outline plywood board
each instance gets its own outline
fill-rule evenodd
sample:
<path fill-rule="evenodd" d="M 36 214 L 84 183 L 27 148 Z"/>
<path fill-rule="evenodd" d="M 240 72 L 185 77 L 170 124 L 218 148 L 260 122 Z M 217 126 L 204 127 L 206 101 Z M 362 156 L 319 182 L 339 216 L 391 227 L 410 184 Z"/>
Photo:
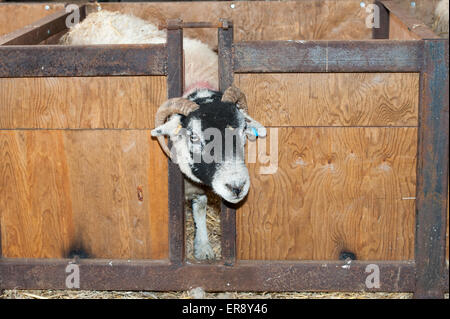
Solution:
<path fill-rule="evenodd" d="M 168 258 L 168 219 L 167 174 L 167 160 L 156 141 L 151 138 L 149 130 L 0 130 L 0 208 L 2 249 L 4 257 L 49 258 L 68 257 L 75 252 L 84 254 L 92 258 L 163 259 Z"/>
<path fill-rule="evenodd" d="M 0 36 L 11 32 L 21 28 L 57 11 L 64 9 L 64 3 L 52 3 L 44 4 L 46 3 L 25 4 L 21 3 L 21 4 L 2 3 L 0 6 Z"/>
<path fill-rule="evenodd" d="M 389 23 L 389 39 L 394 40 L 420 40 L 420 37 L 415 34 L 416 33 L 411 32 L 408 28 L 398 17 L 393 14 L 390 14 Z"/>
<path fill-rule="evenodd" d="M 220 18 L 232 19 L 234 26 L 234 36 L 236 41 L 265 40 L 319 40 L 370 39 L 373 31 L 365 26 L 365 21 L 367 14 L 358 1 L 346 0 L 312 0 L 308 1 L 259 1 L 217 2 L 213 1 L 203 2 L 183 2 L 173 3 L 169 2 L 143 3 L 100 3 L 102 9 L 130 14 L 137 16 L 155 24 L 165 24 L 167 19 L 181 18 L 185 21 L 194 22 L 218 22 Z M 217 29 L 185 29 L 185 36 L 197 38 L 207 43 L 213 48 L 217 48 Z M 97 5 L 91 5 L 89 12 L 94 12 L 98 10 Z"/>
<path fill-rule="evenodd" d="M 265 125 L 276 126 L 418 126 L 419 74 L 413 73 L 318 73 L 314 74 L 235 74 L 235 83 L 246 93 L 250 114 Z"/>
<path fill-rule="evenodd" d="M 158 107 L 167 98 L 166 76 L 126 76 L 124 77 L 58 77 L 36 78 L 0 78 L 0 128 L 4 129 L 27 128 L 63 129 L 68 128 L 130 128 L 138 129 L 154 127 L 154 115 Z"/>
<path fill-rule="evenodd" d="M 306 128 L 278 128 L 278 169 L 274 174 L 262 175 L 260 169 L 268 164 L 249 164 L 252 186 L 246 202 L 237 211 L 237 255 L 239 259 L 312 260 L 337 260 L 341 252 L 351 252 L 360 260 L 404 260 L 413 259 L 414 245 L 416 156 L 417 148 L 417 128 L 398 128 L 310 127 Z"/>

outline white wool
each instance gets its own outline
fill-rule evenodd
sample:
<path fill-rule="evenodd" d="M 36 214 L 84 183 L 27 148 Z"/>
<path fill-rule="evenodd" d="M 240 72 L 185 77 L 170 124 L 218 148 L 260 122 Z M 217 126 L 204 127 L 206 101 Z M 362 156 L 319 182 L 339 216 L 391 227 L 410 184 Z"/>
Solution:
<path fill-rule="evenodd" d="M 438 4 L 435 10 L 434 30 L 437 34 L 443 36 L 448 37 L 449 29 L 449 0 L 441 0 Z"/>
<path fill-rule="evenodd" d="M 155 25 L 134 16 L 120 13 L 102 10 L 88 15 L 85 20 L 71 28 L 61 39 L 61 44 L 78 45 L 107 44 L 158 44 L 166 42 L 166 32 L 159 30 Z M 198 40 L 188 38 L 184 38 L 183 42 L 185 58 L 185 88 L 194 86 L 197 82 L 208 82 L 214 89 L 218 89 L 218 55 L 205 44 Z"/>
<path fill-rule="evenodd" d="M 198 82 L 206 82 L 210 84 L 214 90 L 218 90 L 219 85 L 218 80 L 218 59 L 217 54 L 213 51 L 205 44 L 198 40 L 186 38 L 184 38 L 183 42 L 185 58 L 185 88 L 191 87 Z"/>
<path fill-rule="evenodd" d="M 121 14 L 117 12 L 101 11 L 95 13 L 89 14 L 83 22 L 77 24 L 64 36 L 62 40 L 64 44 L 80 45 L 93 44 L 122 44 L 145 43 L 163 43 L 166 36 L 164 31 L 160 31 L 156 26 L 136 17 L 128 15 Z M 150 42 L 156 38 L 155 42 Z"/>

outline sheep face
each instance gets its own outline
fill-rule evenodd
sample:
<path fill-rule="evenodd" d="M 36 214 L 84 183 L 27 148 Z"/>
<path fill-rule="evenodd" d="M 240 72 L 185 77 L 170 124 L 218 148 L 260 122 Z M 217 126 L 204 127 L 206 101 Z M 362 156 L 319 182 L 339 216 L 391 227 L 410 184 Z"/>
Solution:
<path fill-rule="evenodd" d="M 255 138 L 262 126 L 245 114 L 233 103 L 220 101 L 223 95 L 219 92 L 208 90 L 199 90 L 186 97 L 200 106 L 197 109 L 186 115 L 175 114 L 164 124 L 152 130 L 152 135 L 167 135 L 172 143 L 171 151 L 173 155 L 172 160 L 178 164 L 182 172 L 193 181 L 204 184 L 210 187 L 220 196 L 227 201 L 233 203 L 239 202 L 247 195 L 250 185 L 249 173 L 244 160 L 244 148 L 247 137 Z M 255 130 L 254 125 L 260 129 Z"/>

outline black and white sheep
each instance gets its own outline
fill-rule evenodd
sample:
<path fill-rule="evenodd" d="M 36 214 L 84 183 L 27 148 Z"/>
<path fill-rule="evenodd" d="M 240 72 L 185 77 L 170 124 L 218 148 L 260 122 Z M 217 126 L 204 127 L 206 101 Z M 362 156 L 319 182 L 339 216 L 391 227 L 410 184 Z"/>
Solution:
<path fill-rule="evenodd" d="M 185 59 L 185 93 L 183 97 L 171 99 L 161 105 L 155 117 L 155 127 L 150 134 L 157 137 L 164 152 L 176 162 L 185 176 L 185 190 L 186 198 L 191 201 L 196 230 L 194 242 L 194 258 L 201 260 L 214 258 L 214 252 L 209 242 L 206 223 L 207 197 L 203 188 L 207 186 L 228 202 L 235 203 L 240 202 L 247 195 L 250 185 L 249 173 L 244 161 L 244 148 L 247 136 L 266 136 L 265 128 L 248 115 L 245 97 L 240 90 L 234 87 L 227 89 L 224 93 L 218 92 L 218 57 L 206 44 L 194 39 L 184 38 L 183 42 Z M 82 45 L 95 44 L 119 44 L 166 43 L 166 33 L 155 26 L 136 17 L 115 12 L 100 11 L 89 15 L 82 23 L 73 27 L 60 41 L 64 44 Z M 164 136 L 168 136 L 172 143 L 171 151 L 165 143 Z M 208 154 L 211 160 L 206 160 L 204 154 Z M 215 146 L 209 149 L 210 144 Z"/>

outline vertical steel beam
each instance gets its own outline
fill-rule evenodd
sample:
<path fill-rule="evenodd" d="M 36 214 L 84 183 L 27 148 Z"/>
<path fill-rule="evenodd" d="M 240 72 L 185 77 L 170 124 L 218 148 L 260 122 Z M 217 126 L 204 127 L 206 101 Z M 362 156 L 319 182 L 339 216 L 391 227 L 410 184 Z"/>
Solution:
<path fill-rule="evenodd" d="M 218 48 L 219 70 L 219 88 L 222 92 L 233 84 L 234 77 L 233 66 L 232 52 L 233 38 L 233 25 L 231 21 L 221 19 L 223 27 L 218 29 Z"/>
<path fill-rule="evenodd" d="M 169 159 L 168 167 L 169 199 L 169 258 L 171 263 L 176 264 L 180 264 L 184 263 L 185 257 L 185 227 L 184 204 L 184 178 L 178 166 Z M 183 30 L 180 26 L 182 21 L 177 19 L 168 21 L 167 36 L 168 64 L 167 63 L 168 98 L 180 97 L 183 93 L 183 69 L 184 65 L 183 60 Z"/>
<path fill-rule="evenodd" d="M 233 42 L 233 26 L 231 21 L 223 20 L 222 19 L 223 27 L 218 29 L 218 45 L 219 67 L 219 89 L 223 92 L 233 84 L 234 75 L 233 70 L 232 48 Z M 234 207 L 230 204 L 222 200 L 221 209 L 221 254 L 225 265 L 234 265 L 236 258 L 236 212 Z"/>
<path fill-rule="evenodd" d="M 415 298 L 443 298 L 442 279 L 446 270 L 445 266 L 446 230 L 446 210 L 448 179 L 449 115 L 448 40 L 440 39 L 424 40 L 424 62 L 421 74 L 420 87 L 419 122 L 419 135 L 417 177 L 416 233 L 415 242 L 416 279 Z"/>

